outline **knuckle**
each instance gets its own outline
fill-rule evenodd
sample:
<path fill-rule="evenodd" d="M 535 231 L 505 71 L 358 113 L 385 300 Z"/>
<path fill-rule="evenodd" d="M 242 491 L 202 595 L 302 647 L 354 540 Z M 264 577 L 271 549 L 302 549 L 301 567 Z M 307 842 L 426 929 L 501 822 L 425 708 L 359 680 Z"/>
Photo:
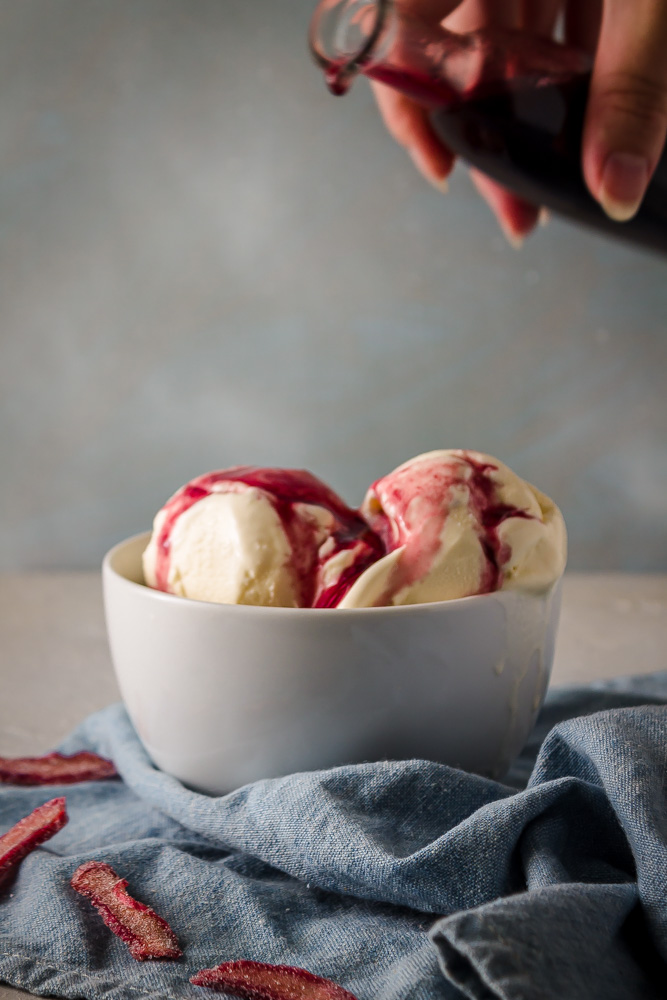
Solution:
<path fill-rule="evenodd" d="M 656 128 L 667 129 L 667 89 L 651 78 L 640 73 L 625 72 L 607 76 L 601 84 L 598 99 L 605 112 L 629 119 L 644 126 L 647 130 Z"/>

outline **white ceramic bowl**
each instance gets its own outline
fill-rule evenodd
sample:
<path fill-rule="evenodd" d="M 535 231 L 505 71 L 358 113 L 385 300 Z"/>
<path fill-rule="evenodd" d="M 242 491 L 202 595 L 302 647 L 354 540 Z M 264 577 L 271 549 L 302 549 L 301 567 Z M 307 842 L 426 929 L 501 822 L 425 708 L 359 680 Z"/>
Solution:
<path fill-rule="evenodd" d="M 166 595 L 143 584 L 141 554 L 150 536 L 144 533 L 115 546 L 104 559 L 103 572 L 106 618 L 112 657 L 124 702 L 142 743 L 157 766 L 195 788 L 215 795 L 256 779 L 350 762 L 423 757 L 497 777 L 524 745 L 543 700 L 551 668 L 560 603 L 560 584 L 544 597 L 509 591 L 427 605 L 349 610 L 284 609 L 212 604 Z"/>

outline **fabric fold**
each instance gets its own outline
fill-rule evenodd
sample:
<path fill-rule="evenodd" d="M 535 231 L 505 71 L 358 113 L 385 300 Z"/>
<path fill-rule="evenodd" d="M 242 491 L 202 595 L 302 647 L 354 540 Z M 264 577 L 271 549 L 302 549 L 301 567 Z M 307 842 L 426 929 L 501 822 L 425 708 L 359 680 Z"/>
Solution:
<path fill-rule="evenodd" d="M 427 761 L 384 761 L 261 781 L 215 799 L 195 792 L 154 768 L 121 706 L 112 706 L 88 718 L 60 748 L 65 752 L 88 748 L 114 760 L 122 780 L 49 788 L 0 788 L 0 831 L 55 793 L 67 796 L 70 824 L 25 860 L 8 890 L 0 894 L 0 978 L 24 989 L 74 998 L 133 1000 L 138 996 L 188 999 L 203 994 L 187 981 L 196 970 L 239 958 L 296 965 L 339 982 L 361 1000 L 563 1000 L 652 1000 L 663 995 L 667 975 L 667 706 L 667 674 L 550 695 L 529 746 L 503 784 Z M 106 861 L 129 883 L 130 892 L 168 920 L 185 952 L 181 961 L 137 963 L 68 884 L 76 866 L 91 858 Z"/>
<path fill-rule="evenodd" d="M 444 974 L 469 1000 L 534 1000 L 541 997 L 586 1000 L 601 998 L 608 1000 L 662 1000 L 665 996 L 665 971 L 647 946 L 648 934 L 637 906 L 637 896 L 634 885 L 572 884 L 565 886 L 551 886 L 506 899 L 437 922 L 430 935 L 439 952 Z"/>

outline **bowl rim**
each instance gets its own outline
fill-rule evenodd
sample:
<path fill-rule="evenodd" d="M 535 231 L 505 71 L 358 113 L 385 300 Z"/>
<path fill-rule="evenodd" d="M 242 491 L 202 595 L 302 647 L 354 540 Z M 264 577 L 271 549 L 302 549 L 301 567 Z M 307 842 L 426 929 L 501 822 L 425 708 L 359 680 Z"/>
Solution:
<path fill-rule="evenodd" d="M 188 606 L 193 609 L 193 613 L 203 613 L 203 609 L 224 609 L 226 614 L 284 616 L 288 614 L 295 617 L 312 619 L 316 616 L 330 619 L 334 611 L 336 620 L 360 616 L 373 617 L 413 613 L 430 614 L 455 613 L 455 609 L 478 607 L 499 601 L 548 601 L 562 584 L 563 574 L 545 591 L 529 591 L 517 589 L 508 589 L 442 601 L 413 604 L 358 608 L 315 608 L 269 607 L 258 605 L 227 604 L 184 597 L 155 589 L 143 582 L 137 583 L 118 571 L 112 564 L 119 552 L 142 539 L 148 544 L 152 531 L 143 531 L 123 539 L 105 553 L 102 563 L 103 581 L 110 575 L 126 587 L 139 592 L 149 600 L 155 600 L 180 607 Z"/>

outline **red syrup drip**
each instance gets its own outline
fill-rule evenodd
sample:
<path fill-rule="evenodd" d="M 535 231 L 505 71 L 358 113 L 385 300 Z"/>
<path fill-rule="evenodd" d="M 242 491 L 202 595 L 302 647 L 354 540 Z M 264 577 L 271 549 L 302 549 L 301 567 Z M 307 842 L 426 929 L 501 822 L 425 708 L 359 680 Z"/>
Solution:
<path fill-rule="evenodd" d="M 348 92 L 350 85 L 350 80 L 344 69 L 346 62 L 343 60 L 333 61 L 324 71 L 324 76 L 326 84 L 330 92 L 335 96 L 343 96 Z"/>
<path fill-rule="evenodd" d="M 471 501 L 483 530 L 479 537 L 486 559 L 486 570 L 479 593 L 491 593 L 501 588 L 503 581 L 503 567 L 511 555 L 510 547 L 501 542 L 498 532 L 499 526 L 510 517 L 534 519 L 530 512 L 497 501 L 497 486 L 489 473 L 498 469 L 490 463 L 481 463 L 466 455 L 466 461 L 472 470 L 472 475 L 468 481 Z"/>

